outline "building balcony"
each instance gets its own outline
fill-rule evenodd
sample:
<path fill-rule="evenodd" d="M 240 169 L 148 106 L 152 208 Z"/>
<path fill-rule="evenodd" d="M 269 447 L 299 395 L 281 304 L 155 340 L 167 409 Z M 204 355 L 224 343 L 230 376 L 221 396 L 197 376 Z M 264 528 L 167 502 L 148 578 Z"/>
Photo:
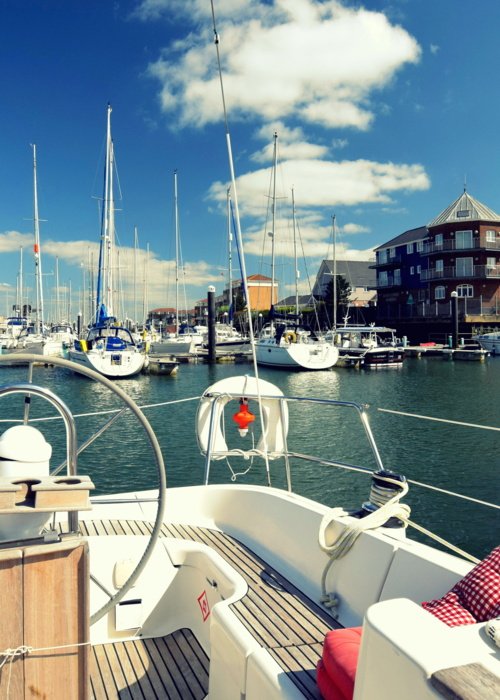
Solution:
<path fill-rule="evenodd" d="M 394 278 L 393 276 L 389 276 L 385 279 L 377 279 L 377 281 L 375 289 L 382 288 L 386 289 L 387 288 L 401 287 L 402 283 L 400 278 Z"/>
<path fill-rule="evenodd" d="M 469 245 L 464 245 L 462 240 L 457 247 L 456 240 L 452 238 L 453 239 L 445 239 L 441 244 L 431 243 L 426 243 L 422 252 L 421 253 L 423 256 L 428 255 L 436 255 L 442 253 L 473 250 L 496 251 L 500 250 L 500 242 L 499 238 L 494 241 L 486 241 L 478 239 L 474 239 Z"/>
<path fill-rule="evenodd" d="M 402 260 L 402 256 L 398 254 L 391 257 L 378 257 L 375 263 L 369 266 L 371 269 L 375 269 L 385 267 L 396 265 L 400 265 Z"/>
<path fill-rule="evenodd" d="M 420 276 L 421 281 L 430 281 L 456 279 L 500 279 L 500 264 L 494 266 L 480 265 L 475 265 L 468 269 L 459 269 L 455 266 L 444 267 L 442 270 L 430 269 L 421 271 Z"/>

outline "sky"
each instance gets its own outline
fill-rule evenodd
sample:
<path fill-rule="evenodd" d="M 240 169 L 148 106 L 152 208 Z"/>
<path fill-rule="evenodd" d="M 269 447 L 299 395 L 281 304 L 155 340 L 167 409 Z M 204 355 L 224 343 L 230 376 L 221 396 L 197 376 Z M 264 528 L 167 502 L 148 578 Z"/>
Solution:
<path fill-rule="evenodd" d="M 322 259 L 332 257 L 333 217 L 338 258 L 369 261 L 374 248 L 407 230 L 427 224 L 461 194 L 464 189 L 495 211 L 500 211 L 499 51 L 500 3 L 496 0 L 365 0 L 213 0 L 227 118 L 236 181 L 230 196 L 238 203 L 247 273 L 270 276 L 271 206 L 275 203 L 274 237 L 280 298 L 294 292 L 294 240 L 298 251 L 301 293 L 309 291 Z M 22 255 L 24 299 L 34 300 L 33 211 L 33 155 L 31 144 L 36 144 L 38 193 L 45 315 L 55 320 L 57 299 L 60 317 L 88 309 L 88 287 L 95 282 L 99 241 L 107 103 L 111 103 L 116 172 L 115 198 L 122 313 L 139 321 L 144 309 L 175 306 L 175 231 L 174 174 L 177 170 L 180 304 L 190 306 L 206 296 L 209 284 L 220 294 L 228 280 L 227 191 L 231 178 L 210 0 L 1 0 L 0 15 L 0 315 L 9 313 L 15 301 Z M 272 197 L 273 134 L 277 132 L 276 198 Z M 233 249 L 233 277 L 240 277 L 237 254 Z"/>

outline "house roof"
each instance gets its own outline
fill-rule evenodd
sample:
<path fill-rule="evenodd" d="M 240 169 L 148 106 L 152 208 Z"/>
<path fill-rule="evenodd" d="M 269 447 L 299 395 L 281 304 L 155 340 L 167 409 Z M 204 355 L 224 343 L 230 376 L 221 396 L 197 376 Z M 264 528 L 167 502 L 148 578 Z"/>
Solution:
<path fill-rule="evenodd" d="M 259 274 L 255 274 L 247 276 L 247 281 L 271 281 L 273 280 L 269 277 Z"/>
<path fill-rule="evenodd" d="M 428 224 L 428 228 L 434 227 L 449 223 L 454 223 L 468 221 L 500 221 L 500 215 L 488 207 L 477 200 L 465 191 L 450 205 Z"/>
<path fill-rule="evenodd" d="M 376 251 L 390 247 L 396 247 L 400 245 L 404 245 L 411 242 L 422 240 L 428 236 L 428 230 L 426 226 L 421 226 L 407 231 L 403 233 L 375 248 Z"/>
<path fill-rule="evenodd" d="M 369 267 L 374 263 L 370 261 L 360 261 L 336 260 L 336 269 L 337 275 L 343 276 L 352 288 L 360 287 L 364 288 L 376 285 L 376 272 Z M 333 260 L 324 260 L 323 265 L 327 268 L 328 272 L 333 273 Z"/>

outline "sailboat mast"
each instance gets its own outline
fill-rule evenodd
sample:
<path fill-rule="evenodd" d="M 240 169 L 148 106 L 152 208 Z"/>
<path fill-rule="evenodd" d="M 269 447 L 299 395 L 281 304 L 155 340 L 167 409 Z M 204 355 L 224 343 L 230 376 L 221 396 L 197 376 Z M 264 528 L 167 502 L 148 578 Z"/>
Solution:
<path fill-rule="evenodd" d="M 20 250 L 20 264 L 18 276 L 18 280 L 16 302 L 16 312 L 18 317 L 23 315 L 23 248 L 21 245 Z"/>
<path fill-rule="evenodd" d="M 115 217 L 114 202 L 113 179 L 114 157 L 114 150 L 113 143 L 110 139 L 109 178 L 108 219 L 107 242 L 107 304 L 108 316 L 114 316 L 114 269 L 115 265 L 114 256 L 115 234 Z"/>
<path fill-rule="evenodd" d="M 332 217 L 332 227 L 333 249 L 333 315 L 333 330 L 335 331 L 337 327 L 337 271 L 336 248 L 336 241 L 335 214 Z"/>
<path fill-rule="evenodd" d="M 176 329 L 176 335 L 178 335 L 179 329 L 179 251 L 179 232 L 178 209 L 178 200 L 177 177 L 177 169 L 174 172 L 174 206 L 175 228 L 175 307 Z"/>
<path fill-rule="evenodd" d="M 231 187 L 229 186 L 227 190 L 227 229 L 228 251 L 228 303 L 229 301 L 228 316 L 229 324 L 233 326 L 233 316 L 234 312 L 233 299 L 232 276 L 232 243 L 231 220 Z"/>
<path fill-rule="evenodd" d="M 137 226 L 134 227 L 134 253 L 133 276 L 134 298 L 133 305 L 134 303 L 134 327 L 138 326 L 137 325 L 137 264 L 138 242 L 138 236 Z"/>
<path fill-rule="evenodd" d="M 58 256 L 56 256 L 55 275 L 55 282 L 56 304 L 56 321 L 59 322 L 61 321 L 60 307 L 60 303 L 59 274 L 59 261 Z"/>
<path fill-rule="evenodd" d="M 106 162 L 105 162 L 103 196 L 103 205 L 101 223 L 101 234 L 99 256 L 96 305 L 96 315 L 95 322 L 98 323 L 100 318 L 101 305 L 108 303 L 109 299 L 108 291 L 110 279 L 108 275 L 110 246 L 109 245 L 109 231 L 110 189 L 112 150 L 111 131 L 111 105 L 108 103 L 107 110 Z M 107 315 L 111 315 L 111 309 L 106 309 Z"/>
<path fill-rule="evenodd" d="M 36 304 L 35 327 L 35 332 L 39 333 L 43 331 L 44 324 L 43 311 L 43 293 L 40 242 L 39 219 L 38 203 L 37 182 L 36 144 L 32 144 L 33 154 L 33 197 L 34 219 L 34 247 L 35 269 Z"/>
<path fill-rule="evenodd" d="M 297 317 L 299 313 L 299 294 L 298 287 L 299 281 L 298 258 L 297 254 L 296 231 L 296 214 L 295 207 L 294 190 L 292 187 L 292 205 L 293 227 L 294 256 L 295 282 L 295 313 Z"/>
<path fill-rule="evenodd" d="M 274 132 L 273 166 L 272 197 L 272 220 L 271 243 L 271 307 L 273 309 L 274 303 L 275 273 L 275 237 L 276 215 L 276 184 L 277 162 L 277 142 L 278 136 L 277 132 Z M 271 325 L 274 325 L 271 318 Z"/>

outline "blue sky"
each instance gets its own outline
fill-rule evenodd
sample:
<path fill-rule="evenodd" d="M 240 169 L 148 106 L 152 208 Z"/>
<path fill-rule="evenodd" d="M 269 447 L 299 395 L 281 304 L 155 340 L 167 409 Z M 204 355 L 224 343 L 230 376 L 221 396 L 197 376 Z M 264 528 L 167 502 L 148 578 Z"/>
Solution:
<path fill-rule="evenodd" d="M 291 193 L 294 189 L 301 249 L 306 261 L 300 264 L 303 289 L 331 250 L 331 217 L 336 215 L 340 257 L 368 260 L 374 247 L 406 230 L 427 223 L 460 194 L 466 178 L 468 192 L 495 210 L 500 212 L 500 131 L 498 127 L 499 93 L 495 85 L 500 65 L 497 31 L 500 24 L 499 0 L 369 0 L 365 2 L 301 0 L 214 0 L 248 273 L 269 274 L 269 188 L 273 132 L 278 130 L 279 158 L 276 240 L 280 297 L 290 293 L 293 275 L 291 232 Z M 58 259 L 61 298 L 67 298 L 71 282 L 73 315 L 80 308 L 84 269 L 99 240 L 98 200 L 101 190 L 107 102 L 113 104 L 112 127 L 122 200 L 116 202 L 122 285 L 128 315 L 132 315 L 132 250 L 136 225 L 141 249 L 136 297 L 142 309 L 145 250 L 149 245 L 147 307 L 174 306 L 174 257 L 173 170 L 178 169 L 179 213 L 185 293 L 188 305 L 205 296 L 210 283 L 221 293 L 227 272 L 225 202 L 229 172 L 209 0 L 2 0 L 0 7 L 0 315 L 13 303 L 22 245 L 26 288 L 33 287 L 32 143 L 36 143 L 44 293 L 49 315 L 55 298 L 55 266 Z"/>

